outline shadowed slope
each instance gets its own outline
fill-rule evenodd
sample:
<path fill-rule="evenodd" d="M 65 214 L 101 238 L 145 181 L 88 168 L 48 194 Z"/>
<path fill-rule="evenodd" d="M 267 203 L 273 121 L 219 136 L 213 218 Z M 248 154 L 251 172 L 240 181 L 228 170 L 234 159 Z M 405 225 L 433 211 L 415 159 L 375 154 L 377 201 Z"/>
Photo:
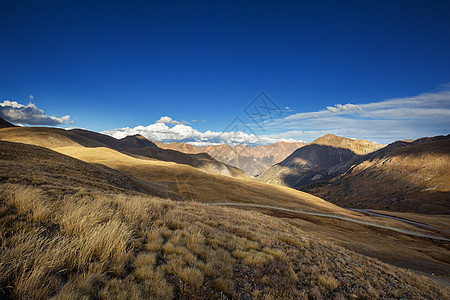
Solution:
<path fill-rule="evenodd" d="M 181 164 L 189 165 L 204 171 L 208 173 L 222 175 L 230 176 L 232 177 L 249 179 L 249 176 L 243 171 L 235 167 L 233 167 L 215 159 L 206 153 L 188 154 L 173 150 L 156 148 L 139 148 L 135 149 L 129 149 L 124 152 L 128 154 L 135 155 L 141 158 L 145 157 L 165 161 L 169 161 Z"/>
<path fill-rule="evenodd" d="M 450 136 L 445 137 L 425 138 L 409 143 L 401 141 L 392 144 L 375 152 L 359 158 L 347 172 L 332 180 L 329 185 L 313 189 L 314 193 L 346 207 L 384 209 L 400 211 L 440 214 L 450 214 Z"/>
<path fill-rule="evenodd" d="M 292 187 L 300 187 L 316 181 L 323 180 L 334 177 L 348 168 L 348 163 L 359 155 L 363 155 L 381 148 L 383 146 L 360 140 L 356 140 L 344 138 L 329 134 L 316 140 L 310 144 L 298 149 L 284 160 L 271 168 L 259 176 L 256 180 L 275 184 L 284 185 Z"/>
<path fill-rule="evenodd" d="M 113 137 L 99 133 L 81 129 L 74 129 L 70 131 L 90 139 L 101 143 L 113 149 L 117 150 L 122 151 L 127 149 L 136 148 L 150 147 L 157 148 L 156 144 L 155 144 L 150 140 L 140 135 L 127 136 L 127 137 L 121 139 L 117 139 Z"/>
<path fill-rule="evenodd" d="M 17 126 L 12 124 L 8 122 L 2 118 L 0 116 L 0 128 L 14 127 L 18 127 Z"/>

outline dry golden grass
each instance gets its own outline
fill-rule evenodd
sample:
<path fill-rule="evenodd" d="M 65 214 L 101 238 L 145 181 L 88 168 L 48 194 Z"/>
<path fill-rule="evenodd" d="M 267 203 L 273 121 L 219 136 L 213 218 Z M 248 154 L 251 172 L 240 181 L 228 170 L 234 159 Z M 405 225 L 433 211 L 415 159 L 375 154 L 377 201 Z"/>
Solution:
<path fill-rule="evenodd" d="M 8 199 L 9 205 L 15 206 L 20 214 L 27 215 L 30 220 L 39 222 L 43 222 L 47 220 L 51 219 L 52 208 L 50 203 L 46 201 L 41 191 L 30 187 L 25 187 L 18 186 L 10 188 L 9 195 Z"/>
<path fill-rule="evenodd" d="M 230 208 L 210 207 L 192 203 L 177 203 L 159 198 L 87 191 L 72 196 L 56 197 L 39 189 L 13 185 L 1 185 L 0 218 L 2 222 L 0 257 L 0 287 L 16 298 L 44 299 L 52 297 L 56 299 L 128 299 L 219 298 L 224 296 L 236 298 L 283 299 L 311 297 L 321 298 L 340 297 L 351 293 L 360 298 L 370 298 L 376 296 L 383 298 L 401 297 L 408 298 L 444 298 L 449 295 L 445 288 L 413 274 L 354 253 L 332 244 L 319 240 L 278 219 L 255 212 L 241 211 Z M 48 213 L 38 218 L 33 217 L 43 206 Z M 34 206 L 27 206 L 26 197 L 30 197 Z"/>
<path fill-rule="evenodd" d="M 252 180 L 209 174 L 190 166 L 162 161 L 141 159 L 129 156 L 114 150 L 102 147 L 92 148 L 69 146 L 53 149 L 59 152 L 87 162 L 102 164 L 129 174 L 146 181 L 164 183 L 171 192 L 178 194 L 183 200 L 201 202 L 240 202 L 264 204 L 305 210 L 349 214 L 350 212 L 312 195 L 285 187 L 267 184 Z"/>
<path fill-rule="evenodd" d="M 318 275 L 318 279 L 317 277 L 318 283 L 319 285 L 323 286 L 332 290 L 336 289 L 339 285 L 339 283 L 335 278 L 328 275 Z"/>

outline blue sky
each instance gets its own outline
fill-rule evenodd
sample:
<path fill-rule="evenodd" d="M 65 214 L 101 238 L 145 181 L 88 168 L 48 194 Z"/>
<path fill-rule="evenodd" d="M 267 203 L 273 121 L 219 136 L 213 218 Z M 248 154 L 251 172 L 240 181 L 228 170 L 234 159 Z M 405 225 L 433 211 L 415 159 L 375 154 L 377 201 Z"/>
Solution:
<path fill-rule="evenodd" d="M 138 1 L 18 1 L 0 2 L 0 100 L 3 117 L 22 124 L 31 123 L 49 125 L 71 122 L 68 126 L 86 128 L 119 136 L 127 133 L 140 132 L 165 141 L 180 140 L 199 144 L 213 142 L 252 143 L 247 136 L 224 137 L 219 134 L 238 116 L 250 131 L 264 138 L 262 142 L 272 142 L 280 139 L 311 140 L 328 132 L 385 143 L 398 139 L 449 133 L 450 105 L 449 87 L 450 75 L 450 1 Z M 282 112 L 258 127 L 243 110 L 262 90 Z M 160 120 L 166 116 L 175 121 Z M 397 99 L 394 110 L 391 101 Z M 27 106 L 31 99 L 34 107 Z M 413 107 L 403 107 L 404 102 Z M 146 130 L 140 127 L 154 126 Z"/>

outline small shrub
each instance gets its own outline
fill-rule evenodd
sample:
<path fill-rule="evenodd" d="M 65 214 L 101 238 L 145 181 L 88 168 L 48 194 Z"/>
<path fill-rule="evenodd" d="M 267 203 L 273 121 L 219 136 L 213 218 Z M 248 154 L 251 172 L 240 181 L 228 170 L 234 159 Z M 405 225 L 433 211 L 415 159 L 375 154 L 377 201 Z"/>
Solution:
<path fill-rule="evenodd" d="M 140 253 L 136 258 L 134 261 L 134 266 L 136 269 L 144 266 L 148 266 L 152 267 L 155 265 L 156 259 L 156 254 L 152 253 Z"/>
<path fill-rule="evenodd" d="M 224 293 L 229 294 L 231 294 L 234 288 L 234 283 L 231 279 L 217 278 L 216 279 L 212 281 L 212 285 L 216 288 Z"/>
<path fill-rule="evenodd" d="M 243 262 L 248 265 L 259 265 L 268 263 L 271 259 L 272 261 L 272 257 L 268 255 L 261 252 L 251 251 L 243 258 Z"/>
<path fill-rule="evenodd" d="M 177 274 L 180 279 L 195 287 L 195 288 L 199 288 L 203 283 L 204 277 L 202 273 L 197 269 L 193 267 L 186 267 L 179 270 L 178 270 Z"/>
<path fill-rule="evenodd" d="M 332 290 L 336 289 L 339 285 L 339 282 L 333 277 L 326 275 L 319 275 L 317 278 L 318 284 Z"/>

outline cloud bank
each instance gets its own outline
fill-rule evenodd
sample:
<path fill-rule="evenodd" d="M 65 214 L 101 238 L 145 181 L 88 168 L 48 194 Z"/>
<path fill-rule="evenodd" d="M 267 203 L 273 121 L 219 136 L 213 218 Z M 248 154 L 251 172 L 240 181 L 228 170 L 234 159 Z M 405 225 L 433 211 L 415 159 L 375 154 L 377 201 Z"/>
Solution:
<path fill-rule="evenodd" d="M 69 115 L 61 117 L 51 116 L 45 114 L 44 111 L 38 108 L 31 102 L 27 105 L 22 105 L 15 101 L 7 101 L 0 102 L 0 117 L 10 122 L 15 123 L 33 125 L 41 125 L 54 126 L 68 124 L 72 123 Z"/>
<path fill-rule="evenodd" d="M 239 144 L 252 145 L 268 144 L 283 141 L 289 142 L 300 141 L 308 142 L 329 133 L 351 138 L 363 139 L 379 143 L 387 144 L 400 139 L 414 139 L 426 136 L 445 135 L 450 133 L 450 89 L 434 93 L 426 93 L 411 97 L 398 98 L 362 104 L 335 104 L 318 111 L 297 113 L 267 123 L 264 128 L 265 132 L 272 133 L 259 135 L 241 132 L 219 132 L 211 131 L 201 132 L 186 124 L 175 120 L 167 116 L 162 117 L 154 124 L 132 128 L 126 127 L 102 132 L 120 139 L 128 135 L 140 134 L 155 141 L 170 142 L 181 142 L 199 146 L 222 144 L 235 145 Z"/>
<path fill-rule="evenodd" d="M 176 121 L 169 117 L 163 117 L 155 123 L 147 126 L 138 126 L 133 128 L 127 127 L 103 131 L 103 133 L 120 139 L 129 135 L 139 134 L 147 138 L 165 143 L 176 142 L 186 143 L 197 146 L 202 146 L 223 144 L 234 145 L 242 144 L 247 145 L 255 145 L 268 144 L 282 141 L 289 142 L 294 142 L 298 141 L 291 138 L 282 137 L 275 135 L 262 135 L 248 134 L 240 131 L 236 132 L 217 132 L 211 131 L 201 132 L 189 126 Z M 171 127 L 166 124 L 177 124 Z"/>
<path fill-rule="evenodd" d="M 319 111 L 293 114 L 274 121 L 268 126 L 273 130 L 283 131 L 283 135 L 310 141 L 327 133 L 385 143 L 389 143 L 399 139 L 413 139 L 425 136 L 442 135 L 450 134 L 450 90 L 433 93 L 426 93 L 411 97 L 397 98 L 382 101 L 363 104 L 338 104 Z"/>

